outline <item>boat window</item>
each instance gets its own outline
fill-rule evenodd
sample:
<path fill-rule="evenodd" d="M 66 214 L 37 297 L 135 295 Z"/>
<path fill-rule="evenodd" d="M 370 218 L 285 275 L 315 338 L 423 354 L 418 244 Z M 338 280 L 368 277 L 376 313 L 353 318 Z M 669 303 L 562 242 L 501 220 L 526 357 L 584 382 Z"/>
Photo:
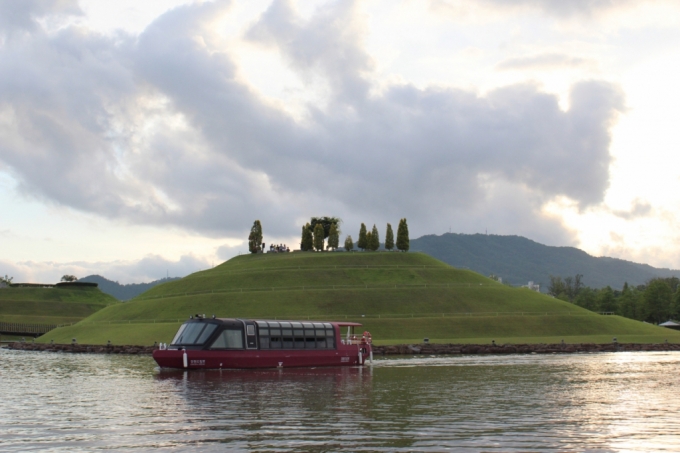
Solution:
<path fill-rule="evenodd" d="M 255 326 L 253 325 L 248 325 L 245 327 L 247 327 L 246 331 L 249 336 L 255 335 Z"/>
<path fill-rule="evenodd" d="M 172 341 L 171 344 L 177 344 L 177 342 L 180 336 L 181 336 L 187 325 L 188 324 L 182 324 L 179 329 Z"/>
<path fill-rule="evenodd" d="M 269 325 L 269 327 L 272 328 L 276 328 L 280 327 L 280 324 L 277 322 L 271 322 L 270 320 Z"/>
<path fill-rule="evenodd" d="M 213 324 L 206 324 L 206 325 L 203 331 L 196 342 L 196 344 L 201 344 L 205 343 L 210 336 L 214 332 L 217 327 L 217 325 Z"/>
<path fill-rule="evenodd" d="M 331 324 L 327 325 L 332 327 L 327 329 L 326 323 L 280 322 L 282 328 L 274 327 L 270 321 L 268 329 L 260 325 L 259 331 L 260 349 L 333 349 L 335 346 L 334 336 L 334 331 Z"/>
<path fill-rule="evenodd" d="M 192 322 L 184 325 L 186 326 L 180 334 L 179 331 L 173 344 L 196 344 L 196 341 L 206 325 L 213 325 L 199 322 Z"/>
<path fill-rule="evenodd" d="M 254 321 L 257 323 L 258 327 L 262 327 L 267 328 L 267 322 L 265 321 Z"/>
<path fill-rule="evenodd" d="M 328 329 L 332 329 L 332 325 L 329 323 L 324 323 L 325 328 Z"/>
<path fill-rule="evenodd" d="M 225 329 L 212 344 L 211 349 L 243 349 L 243 331 L 239 329 Z"/>

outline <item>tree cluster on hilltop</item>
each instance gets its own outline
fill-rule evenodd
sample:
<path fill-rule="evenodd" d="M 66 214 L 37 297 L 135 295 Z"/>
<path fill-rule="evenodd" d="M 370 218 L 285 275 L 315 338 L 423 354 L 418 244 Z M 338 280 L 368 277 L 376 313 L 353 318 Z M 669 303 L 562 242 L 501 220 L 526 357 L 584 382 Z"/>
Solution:
<path fill-rule="evenodd" d="M 626 282 L 621 291 L 615 290 L 609 286 L 599 289 L 594 289 L 584 285 L 582 281 L 583 275 L 578 274 L 573 277 L 550 276 L 550 283 L 548 287 L 548 293 L 556 298 L 570 302 L 592 311 L 614 313 L 628 318 L 657 324 L 672 319 L 680 319 L 680 281 L 677 277 L 657 278 L 651 279 L 645 285 L 631 286 Z"/>
<path fill-rule="evenodd" d="M 312 217 L 310 221 L 302 227 L 301 242 L 301 251 L 337 250 L 339 246 L 340 226 L 341 220 L 334 217 Z M 351 235 L 346 236 L 344 243 L 344 249 L 351 252 L 355 246 L 363 251 L 377 251 L 380 247 L 380 234 L 375 224 L 369 232 L 366 225 L 362 222 L 356 244 Z M 399 223 L 396 242 L 396 248 L 401 251 L 408 251 L 410 246 L 407 221 L 404 217 Z M 393 250 L 395 246 L 394 233 L 391 224 L 387 223 L 384 248 L 389 251 Z M 328 238 L 325 247 L 323 241 Z"/>

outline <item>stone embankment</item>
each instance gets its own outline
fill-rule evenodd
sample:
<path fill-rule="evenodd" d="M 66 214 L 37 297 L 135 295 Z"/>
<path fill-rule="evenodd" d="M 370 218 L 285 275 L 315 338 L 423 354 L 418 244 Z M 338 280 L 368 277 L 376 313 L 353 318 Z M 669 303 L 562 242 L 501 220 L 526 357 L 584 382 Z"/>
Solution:
<path fill-rule="evenodd" d="M 128 354 L 132 355 L 145 354 L 151 354 L 156 347 L 152 346 L 116 345 L 98 345 L 64 344 L 49 344 L 21 342 L 14 342 L 7 345 L 9 349 L 32 351 L 64 352 L 71 353 L 91 353 L 114 354 Z"/>
<path fill-rule="evenodd" d="M 535 353 L 539 354 L 560 353 L 609 352 L 646 351 L 680 351 L 680 344 L 667 343 L 661 344 L 627 344 L 612 343 L 608 344 L 524 344 L 502 345 L 446 344 L 433 344 L 373 346 L 374 355 L 444 355 L 467 354 L 520 354 Z M 7 344 L 9 349 L 35 351 L 78 353 L 130 354 L 151 354 L 156 346 L 108 345 L 54 344 L 16 342 Z"/>
<path fill-rule="evenodd" d="M 555 353 L 611 352 L 638 351 L 680 351 L 680 344 L 665 343 L 661 344 L 629 344 L 612 343 L 608 344 L 516 344 L 508 345 L 450 344 L 431 344 L 409 345 L 373 346 L 374 355 L 403 355 L 418 354 L 425 355 L 456 354 L 512 354 L 519 353 L 523 354 L 532 353 L 542 354 Z"/>

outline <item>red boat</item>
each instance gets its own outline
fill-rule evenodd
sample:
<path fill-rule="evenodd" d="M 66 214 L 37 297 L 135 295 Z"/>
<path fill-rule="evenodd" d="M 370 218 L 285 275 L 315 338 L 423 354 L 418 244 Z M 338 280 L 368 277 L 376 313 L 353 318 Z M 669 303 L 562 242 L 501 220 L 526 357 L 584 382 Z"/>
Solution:
<path fill-rule="evenodd" d="M 358 335 L 354 333 L 354 327 L 361 327 L 360 323 L 346 322 L 291 321 L 238 319 L 230 318 L 208 318 L 196 315 L 181 326 L 170 345 L 161 344 L 152 354 L 160 367 L 190 369 L 231 369 L 297 367 L 350 366 L 363 365 L 367 359 L 372 361 L 371 335 L 368 331 Z M 340 331 L 346 328 L 345 337 Z"/>

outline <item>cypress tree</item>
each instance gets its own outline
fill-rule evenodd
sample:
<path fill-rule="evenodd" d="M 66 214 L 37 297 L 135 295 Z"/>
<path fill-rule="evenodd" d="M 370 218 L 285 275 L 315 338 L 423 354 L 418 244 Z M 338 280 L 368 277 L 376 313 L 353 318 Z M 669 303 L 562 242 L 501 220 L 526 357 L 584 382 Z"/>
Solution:
<path fill-rule="evenodd" d="M 390 223 L 387 223 L 387 227 L 385 239 L 385 249 L 391 251 L 394 247 L 394 236 L 392 228 Z"/>
<path fill-rule="evenodd" d="M 398 228 L 396 244 L 398 250 L 405 252 L 409 250 L 410 246 L 409 240 L 409 236 L 407 222 L 406 218 L 402 218 L 399 223 Z"/>
<path fill-rule="evenodd" d="M 332 224 L 330 230 L 330 232 L 328 238 L 328 246 L 334 250 L 338 248 L 339 244 L 339 233 L 336 224 Z"/>
<path fill-rule="evenodd" d="M 350 251 L 353 250 L 354 246 L 354 244 L 351 235 L 348 235 L 345 240 L 344 247 L 346 251 Z"/>
<path fill-rule="evenodd" d="M 371 251 L 372 249 L 372 237 L 371 239 L 372 234 L 371 232 L 367 232 L 366 235 L 366 243 L 365 250 Z"/>
<path fill-rule="evenodd" d="M 250 253 L 257 253 L 261 251 L 262 240 L 263 238 L 261 222 L 259 220 L 255 220 L 250 232 L 248 239 L 249 249 Z"/>
<path fill-rule="evenodd" d="M 380 245 L 379 234 L 375 224 L 374 225 L 370 234 L 370 238 L 369 242 L 368 247 L 371 251 L 376 251 L 378 250 Z"/>
<path fill-rule="evenodd" d="M 311 251 L 313 248 L 313 240 L 311 228 L 308 222 L 302 229 L 302 236 L 301 251 Z"/>
<path fill-rule="evenodd" d="M 364 223 L 362 223 L 360 229 L 358 242 L 357 240 L 357 247 L 362 250 L 365 250 L 367 247 L 367 232 L 366 227 Z"/>
<path fill-rule="evenodd" d="M 313 235 L 313 247 L 318 251 L 322 251 L 324 247 L 324 228 L 322 224 L 318 223 L 314 228 Z"/>

